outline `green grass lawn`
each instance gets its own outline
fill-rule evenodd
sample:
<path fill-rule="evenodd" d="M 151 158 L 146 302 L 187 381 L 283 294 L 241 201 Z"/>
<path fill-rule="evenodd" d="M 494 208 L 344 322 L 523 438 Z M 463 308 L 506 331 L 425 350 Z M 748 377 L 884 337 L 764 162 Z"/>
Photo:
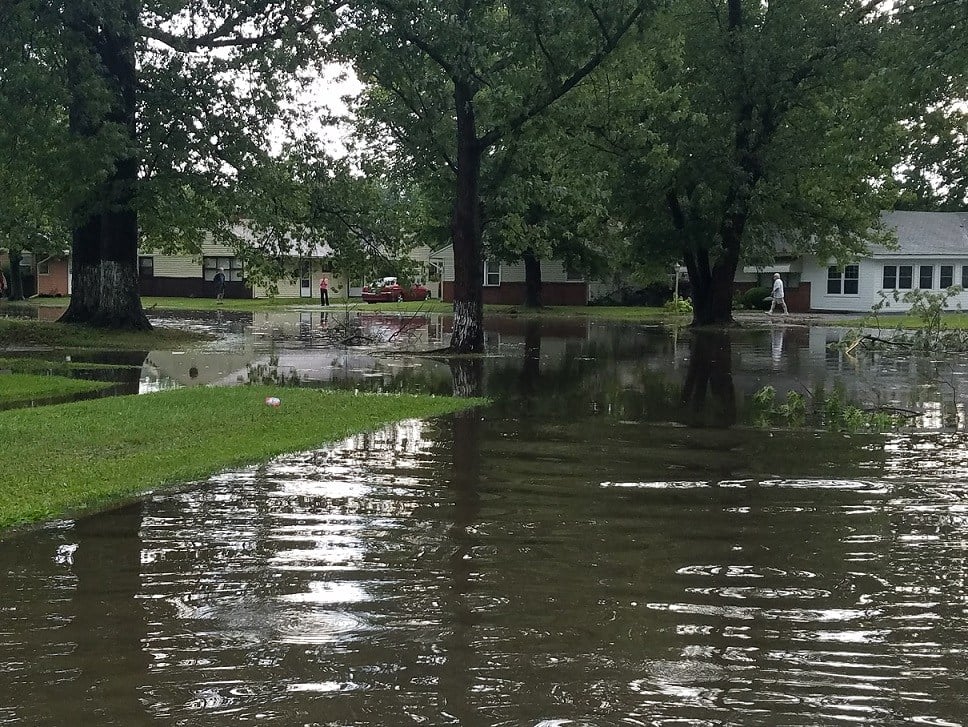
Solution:
<path fill-rule="evenodd" d="M 5 370 L 15 373 L 29 373 L 48 376 L 55 375 L 68 376 L 77 371 L 91 371 L 117 369 L 140 368 L 131 365 L 65 361 L 64 357 L 50 358 L 28 356 L 18 356 L 16 357 L 0 357 L 0 372 Z"/>
<path fill-rule="evenodd" d="M 178 346 L 211 338 L 205 335 L 174 329 L 157 328 L 151 331 L 135 332 L 106 330 L 52 322 L 10 318 L 0 318 L 0 348 L 18 347 L 87 348 L 118 350 L 151 350 L 167 346 Z"/>
<path fill-rule="evenodd" d="M 0 373 L 0 405 L 8 406 L 33 403 L 42 403 L 47 400 L 94 391 L 110 387 L 111 383 L 68 378 L 59 376 L 18 373 Z M 0 361 L 0 372 L 6 367 Z"/>
<path fill-rule="evenodd" d="M 159 487 L 197 481 L 227 468 L 263 461 L 280 454 L 312 448 L 395 421 L 439 415 L 482 403 L 478 400 L 406 395 L 356 395 L 352 393 L 276 387 L 189 388 L 146 395 L 107 398 L 38 408 L 0 411 L 0 440 L 8 445 L 0 490 L 0 527 L 43 520 L 123 501 Z M 281 398 L 280 407 L 268 407 L 263 400 L 270 395 Z"/>

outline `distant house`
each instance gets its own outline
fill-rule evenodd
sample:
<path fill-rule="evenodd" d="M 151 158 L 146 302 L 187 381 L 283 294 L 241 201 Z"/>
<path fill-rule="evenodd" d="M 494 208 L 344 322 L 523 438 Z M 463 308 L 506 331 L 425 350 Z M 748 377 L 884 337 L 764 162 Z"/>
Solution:
<path fill-rule="evenodd" d="M 244 263 L 230 246 L 207 240 L 201 244 L 201 254 L 167 254 L 143 251 L 139 253 L 139 271 L 141 294 L 146 296 L 209 297 L 214 295 L 214 277 L 219 268 L 223 269 L 227 279 L 226 298 L 263 298 L 271 296 L 313 298 L 318 296 L 319 282 L 324 276 L 330 278 L 330 292 L 337 288 L 342 296 L 359 297 L 368 279 L 349 279 L 344 273 L 333 271 L 334 250 L 326 243 L 301 244 L 299 253 L 288 256 L 288 263 L 293 275 L 274 280 L 274 285 L 251 285 L 248 281 Z M 430 248 L 424 246 L 413 249 L 410 256 L 417 262 L 420 278 L 431 279 L 433 267 L 428 262 Z M 437 286 L 431 286 L 435 298 Z"/>
<path fill-rule="evenodd" d="M 65 296 L 71 294 L 71 283 L 70 256 L 68 252 L 58 255 L 39 257 L 35 260 L 33 266 L 36 284 L 36 294 L 42 296 Z"/>
<path fill-rule="evenodd" d="M 820 260 L 811 256 L 781 258 L 774 264 L 760 267 L 748 266 L 738 271 L 736 279 L 737 289 L 742 290 L 758 285 L 769 288 L 773 272 L 779 272 L 785 283 L 786 301 L 792 312 L 866 312 L 881 299 L 880 293 L 903 293 L 915 289 L 937 291 L 956 285 L 968 289 L 968 212 L 950 213 L 894 211 L 882 213 L 882 222 L 897 235 L 898 249 L 890 249 L 881 245 L 873 246 L 870 255 L 856 260 L 842 268 L 832 260 Z M 961 292 L 950 301 L 968 308 L 968 292 Z M 890 311 L 907 310 L 906 303 L 891 301 Z"/>
<path fill-rule="evenodd" d="M 68 253 L 49 255 L 24 251 L 21 256 L 19 269 L 25 296 L 65 296 L 71 293 L 70 257 Z M 0 269 L 9 274 L 11 262 L 8 251 L 0 251 Z"/>
<path fill-rule="evenodd" d="M 273 292 L 270 285 L 253 285 L 249 283 L 244 261 L 231 246 L 213 241 L 210 237 L 203 241 L 198 254 L 167 254 L 157 251 L 139 250 L 138 261 L 140 291 L 143 296 L 212 297 L 215 293 L 215 276 L 221 268 L 226 278 L 226 298 L 268 298 Z M 333 250 L 325 243 L 302 244 L 300 252 L 287 257 L 292 274 L 275 281 L 274 294 L 280 297 L 317 297 L 320 278 L 329 277 L 332 285 L 339 286 L 339 282 L 331 269 Z M 251 237 L 244 228 L 237 228 L 236 235 Z"/>
<path fill-rule="evenodd" d="M 546 305 L 584 305 L 603 291 L 604 286 L 598 283 L 590 283 L 581 275 L 569 270 L 561 260 L 541 260 L 542 302 Z M 525 289 L 526 279 L 524 261 L 518 261 L 511 264 L 485 259 L 482 266 L 483 302 L 487 304 L 523 304 L 525 300 Z M 453 246 L 450 244 L 430 253 L 430 262 L 438 268 L 440 280 L 440 298 L 449 302 L 454 301 L 454 279 L 455 275 Z"/>

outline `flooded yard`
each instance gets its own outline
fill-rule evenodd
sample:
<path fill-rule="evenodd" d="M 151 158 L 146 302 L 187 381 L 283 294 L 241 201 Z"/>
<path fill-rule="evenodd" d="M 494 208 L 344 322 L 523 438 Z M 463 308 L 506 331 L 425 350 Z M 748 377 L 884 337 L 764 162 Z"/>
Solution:
<path fill-rule="evenodd" d="M 0 724 L 34 725 L 666 725 L 967 724 L 968 574 L 968 371 L 962 360 L 934 360 L 893 353 L 849 356 L 827 346 L 842 334 L 838 329 L 777 325 L 715 336 L 630 324 L 505 318 L 488 321 L 488 355 L 470 377 L 492 405 L 456 416 L 409 422 L 234 472 L 112 512 L 52 524 L 0 540 Z M 437 349 L 450 337 L 446 318 L 416 315 L 401 335 L 394 315 L 361 316 L 355 331 L 367 345 L 342 347 L 330 332 L 337 322 L 310 311 L 178 318 L 176 323 L 219 332 L 218 341 L 185 351 L 148 351 L 130 392 L 262 380 L 364 390 L 452 392 L 457 372 L 445 361 L 398 353 L 402 334 L 408 348 Z M 752 396 L 764 386 L 810 394 L 837 383 L 856 401 L 921 412 L 904 431 L 873 435 L 750 427 Z"/>

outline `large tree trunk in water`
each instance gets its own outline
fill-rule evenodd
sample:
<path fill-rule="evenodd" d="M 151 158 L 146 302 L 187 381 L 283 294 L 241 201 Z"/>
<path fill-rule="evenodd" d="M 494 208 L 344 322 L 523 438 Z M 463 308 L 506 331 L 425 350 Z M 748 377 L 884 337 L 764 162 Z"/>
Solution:
<path fill-rule="evenodd" d="M 732 304 L 735 274 L 738 265 L 742 233 L 745 226 L 746 215 L 736 214 L 728 217 L 721 230 L 722 248 L 714 265 L 710 268 L 708 251 L 703 250 L 686 253 L 686 263 L 693 288 L 693 326 L 732 324 Z"/>
<path fill-rule="evenodd" d="M 716 325 L 726 325 L 733 323 L 732 312 L 732 301 L 735 272 L 737 266 L 735 262 L 731 264 L 725 261 L 720 261 L 712 269 L 709 276 L 704 279 L 701 275 L 698 280 L 692 281 L 693 326 Z"/>
<path fill-rule="evenodd" d="M 20 301 L 24 299 L 23 281 L 21 273 L 21 269 L 22 253 L 20 249 L 12 247 L 9 250 L 10 272 L 8 283 L 9 288 L 8 297 L 10 301 Z"/>
<path fill-rule="evenodd" d="M 457 193 L 452 222 L 452 235 L 455 271 L 454 292 L 454 324 L 450 347 L 456 353 L 480 353 L 484 349 L 482 292 L 483 278 L 483 266 L 481 238 L 479 184 L 482 148 L 476 136 L 476 124 L 473 103 L 473 93 L 467 84 L 455 83 L 455 95 L 457 120 Z"/>
<path fill-rule="evenodd" d="M 542 308 L 542 285 L 540 261 L 536 256 L 533 250 L 527 249 L 522 255 L 525 266 L 526 281 L 525 286 L 525 307 L 530 308 Z"/>
<path fill-rule="evenodd" d="M 117 18 L 91 17 L 82 10 L 70 16 L 68 23 L 77 36 L 101 60 L 104 84 L 114 95 L 112 107 L 100 118 L 85 96 L 84 77 L 75 72 L 70 74 L 73 95 L 69 117 L 71 133 L 83 137 L 91 137 L 107 121 L 125 129 L 129 144 L 118 150 L 110 176 L 90 202 L 79 208 L 72 237 L 72 300 L 61 321 L 102 327 L 146 330 L 152 328 L 141 306 L 137 263 L 138 233 L 137 213 L 134 206 L 138 174 L 136 127 L 136 72 L 135 55 L 139 0 L 123 0 L 123 15 Z M 91 30 L 101 27 L 100 34 Z"/>

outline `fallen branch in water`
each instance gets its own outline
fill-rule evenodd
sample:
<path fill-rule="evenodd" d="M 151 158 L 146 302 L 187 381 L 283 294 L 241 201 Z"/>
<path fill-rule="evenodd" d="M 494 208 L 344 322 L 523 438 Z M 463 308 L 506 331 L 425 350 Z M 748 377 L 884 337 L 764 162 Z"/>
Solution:
<path fill-rule="evenodd" d="M 891 415 L 906 418 L 916 418 L 922 416 L 924 412 L 909 409 L 887 406 L 866 407 L 862 410 L 869 413 L 887 413 Z"/>
<path fill-rule="evenodd" d="M 859 345 L 864 341 L 868 341 L 909 348 L 913 346 L 913 342 L 903 340 L 899 341 L 897 340 L 887 339 L 869 334 L 865 334 L 860 336 L 851 344 L 845 349 L 845 353 L 849 354 Z"/>

